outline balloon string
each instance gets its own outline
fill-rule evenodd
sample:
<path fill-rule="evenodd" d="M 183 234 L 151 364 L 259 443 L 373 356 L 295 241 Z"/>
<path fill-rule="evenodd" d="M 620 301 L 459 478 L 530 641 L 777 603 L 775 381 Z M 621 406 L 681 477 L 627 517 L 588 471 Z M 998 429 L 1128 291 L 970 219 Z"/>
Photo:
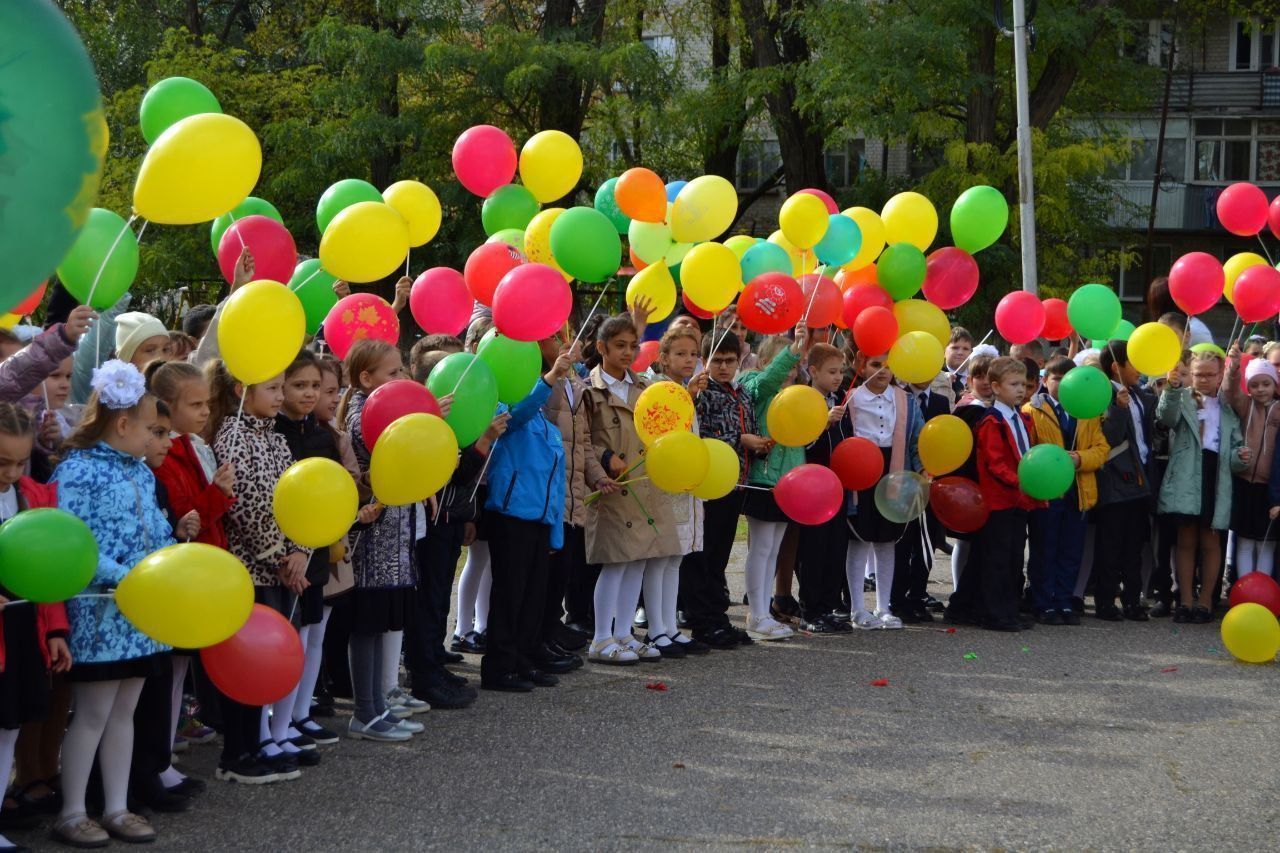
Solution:
<path fill-rule="evenodd" d="M 137 235 L 136 240 L 140 244 L 143 236 L 150 221 L 143 218 L 141 227 Z"/>
<path fill-rule="evenodd" d="M 1264 254 L 1267 258 L 1269 263 L 1271 263 L 1274 267 L 1274 264 L 1261 235 L 1260 231 L 1256 236 Z"/>
<path fill-rule="evenodd" d="M 235 216 L 233 211 L 229 211 L 227 215 L 230 217 L 232 225 L 230 227 L 234 232 L 242 247 L 242 251 L 248 248 L 239 230 L 234 227 L 238 221 Z"/>
<path fill-rule="evenodd" d="M 100 594 L 77 594 L 66 600 L 100 598 L 115 598 L 115 590 L 109 592 Z M 27 599 L 16 599 L 5 602 L 1 610 L 5 607 L 14 605 L 35 603 L 39 604 L 45 602 L 33 602 Z"/>
<path fill-rule="evenodd" d="M 1233 323 L 1228 338 L 1227 337 L 1228 349 L 1235 338 L 1238 323 L 1243 319 L 1237 313 L 1237 317 L 1233 319 Z M 1243 331 L 1243 327 L 1241 327 L 1241 331 Z"/>
<path fill-rule="evenodd" d="M 817 272 L 817 277 L 814 282 L 814 286 L 807 305 L 803 320 L 807 328 L 810 313 L 820 287 L 821 279 L 827 268 L 827 264 L 823 264 Z M 804 253 L 802 250 L 801 255 L 801 268 L 802 276 L 805 275 L 804 271 Z"/>
<path fill-rule="evenodd" d="M 318 266 L 315 270 L 295 287 L 290 287 L 291 291 L 296 293 L 298 291 L 307 283 L 318 274 L 323 271 L 322 267 Z"/>
<path fill-rule="evenodd" d="M 469 503 L 475 501 L 481 483 L 493 457 L 494 449 L 503 436 L 499 436 L 491 445 L 481 469 L 476 478 L 475 484 L 468 500 Z M 443 506 L 443 501 L 437 509 L 436 517 L 437 521 Z"/>
<path fill-rule="evenodd" d="M 576 345 L 578 344 L 582 334 L 613 282 L 612 278 L 605 285 L 586 318 L 581 325 L 569 349 L 571 353 Z"/>
<path fill-rule="evenodd" d="M 467 364 L 454 387 L 448 396 L 451 397 L 456 394 L 467 375 L 476 362 L 480 360 L 479 355 L 473 355 L 472 360 Z"/>
<path fill-rule="evenodd" d="M 126 230 L 130 229 L 133 222 L 138 218 L 138 214 L 132 214 L 117 235 L 108 252 L 101 263 L 92 283 L 85 304 L 92 306 L 93 298 L 98 284 L 106 266 L 120 242 Z M 94 347 L 95 369 L 101 365 L 100 338 L 101 318 L 94 323 Z"/>
<path fill-rule="evenodd" d="M 589 494 L 583 501 L 584 505 L 591 506 L 602 498 L 604 492 L 599 490 Z M 645 476 L 616 482 L 615 484 L 620 487 L 637 482 L 648 480 L 649 476 Z"/>
<path fill-rule="evenodd" d="M 954 376 L 959 371 L 963 369 L 974 357 L 973 351 L 960 365 L 953 369 L 946 369 L 950 376 Z M 981 341 L 973 348 L 974 350 L 986 343 L 993 333 L 994 329 L 988 331 Z"/>

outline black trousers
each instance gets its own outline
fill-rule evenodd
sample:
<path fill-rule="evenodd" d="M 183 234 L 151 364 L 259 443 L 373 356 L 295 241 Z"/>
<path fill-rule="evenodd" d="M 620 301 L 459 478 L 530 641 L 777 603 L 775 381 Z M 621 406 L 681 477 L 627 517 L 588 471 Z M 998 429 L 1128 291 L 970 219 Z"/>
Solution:
<path fill-rule="evenodd" d="M 931 555 L 925 554 L 920 522 L 917 518 L 908 524 L 903 535 L 895 545 L 895 555 L 894 574 L 890 598 L 891 610 L 896 611 L 923 608 L 927 595 L 927 586 L 931 565 Z"/>
<path fill-rule="evenodd" d="M 1023 562 L 1027 531 L 1028 512 L 1020 509 L 993 510 L 981 532 L 982 551 L 981 576 L 981 597 L 983 616 L 987 621 L 1001 623 L 1016 620 L 1023 586 Z"/>
<path fill-rule="evenodd" d="M 440 681 L 444 664 L 444 647 L 452 587 L 466 532 L 466 521 L 443 521 L 428 525 L 427 534 L 415 544 L 420 576 L 412 600 L 412 617 L 405 625 L 405 661 L 413 690 L 422 689 Z"/>
<path fill-rule="evenodd" d="M 563 628 L 568 594 L 572 580 L 584 576 L 587 568 L 585 553 L 585 529 L 565 522 L 563 526 L 564 546 L 550 557 L 541 636 L 542 643 L 557 641 Z M 571 607 L 568 615 L 573 615 Z"/>
<path fill-rule="evenodd" d="M 163 668 L 160 674 L 146 678 L 134 712 L 134 733 L 132 759 L 130 770 L 130 789 L 136 792 L 144 790 L 146 786 L 156 781 L 159 774 L 170 765 L 171 748 L 172 702 L 171 694 L 173 678 L 171 659 L 166 655 L 163 661 Z"/>
<path fill-rule="evenodd" d="M 222 763 L 228 764 L 247 754 L 255 754 L 259 745 L 260 725 L 262 710 L 261 706 L 249 706 L 241 704 L 219 693 L 220 709 L 222 720 L 221 732 L 223 736 Z"/>
<path fill-rule="evenodd" d="M 491 681 L 509 674 L 519 674 L 535 668 L 530 657 L 540 643 L 550 554 L 550 527 L 539 522 L 528 521 L 494 512 L 487 516 L 492 573 L 486 655 L 482 659 L 482 681 Z"/>
<path fill-rule="evenodd" d="M 813 526 L 799 526 L 796 570 L 800 584 L 799 589 L 802 618 L 811 622 L 840 608 L 841 580 L 844 576 L 845 560 L 850 536 L 846 516 L 841 512 L 824 524 Z"/>
<path fill-rule="evenodd" d="M 679 589 L 689 627 L 695 631 L 709 631 L 730 625 L 727 615 L 729 604 L 725 572 L 731 553 L 743 502 L 743 494 L 736 490 L 725 497 L 704 503 L 704 550 L 686 555 L 681 562 Z"/>
<path fill-rule="evenodd" d="M 1125 607 L 1139 605 L 1142 591 L 1141 569 L 1142 561 L 1142 549 L 1147 539 L 1146 532 L 1149 528 L 1148 508 L 1150 502 L 1144 498 L 1100 506 L 1094 514 L 1096 527 L 1093 572 L 1095 609 L 1114 607 L 1118 598 Z"/>
<path fill-rule="evenodd" d="M 342 698 L 353 698 L 353 690 L 351 682 L 348 649 L 351 632 L 352 593 L 348 591 L 326 601 L 332 608 L 324 636 L 321 678 L 328 688 L 332 696 Z"/>

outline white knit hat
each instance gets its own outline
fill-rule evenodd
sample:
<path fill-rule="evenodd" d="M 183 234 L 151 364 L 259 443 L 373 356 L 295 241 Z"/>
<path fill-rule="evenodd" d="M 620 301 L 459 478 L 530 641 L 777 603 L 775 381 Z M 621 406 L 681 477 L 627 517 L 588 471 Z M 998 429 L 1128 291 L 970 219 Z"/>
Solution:
<path fill-rule="evenodd" d="M 1255 358 L 1250 361 L 1245 369 L 1246 383 L 1258 376 L 1265 376 L 1271 379 L 1273 383 L 1280 385 L 1280 374 L 1278 374 L 1276 367 L 1267 360 L 1263 358 Z"/>
<path fill-rule="evenodd" d="M 130 361 L 138 347 L 146 340 L 153 337 L 168 336 L 168 331 L 158 319 L 144 312 L 127 312 L 119 316 L 116 321 L 115 343 L 117 356 L 123 361 Z"/>

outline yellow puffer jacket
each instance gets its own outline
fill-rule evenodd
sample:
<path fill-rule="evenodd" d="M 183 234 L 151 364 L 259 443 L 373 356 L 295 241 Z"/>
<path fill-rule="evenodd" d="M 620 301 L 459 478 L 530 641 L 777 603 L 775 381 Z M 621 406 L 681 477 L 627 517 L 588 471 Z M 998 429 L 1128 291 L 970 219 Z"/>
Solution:
<path fill-rule="evenodd" d="M 1077 452 L 1080 457 L 1080 465 L 1076 474 L 1076 484 L 1080 510 L 1085 511 L 1096 505 L 1098 498 L 1096 472 L 1104 466 L 1111 449 L 1103 434 L 1099 418 L 1076 420 L 1075 448 L 1065 448 Z M 1054 444 L 1064 446 L 1062 432 L 1057 416 L 1048 398 L 1043 394 L 1039 394 L 1023 407 L 1023 411 L 1032 417 L 1038 444 Z"/>

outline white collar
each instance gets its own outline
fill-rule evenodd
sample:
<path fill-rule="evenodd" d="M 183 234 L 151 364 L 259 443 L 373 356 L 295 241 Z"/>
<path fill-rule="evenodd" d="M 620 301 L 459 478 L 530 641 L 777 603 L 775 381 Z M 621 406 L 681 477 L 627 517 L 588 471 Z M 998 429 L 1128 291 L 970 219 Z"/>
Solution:
<path fill-rule="evenodd" d="M 866 400 L 878 398 L 882 398 L 887 400 L 891 400 L 892 385 L 887 386 L 883 391 L 878 393 L 870 391 L 869 386 L 865 384 L 859 386 L 855 393 L 862 399 Z"/>
<path fill-rule="evenodd" d="M 616 379 L 602 369 L 601 374 L 607 387 L 618 387 L 633 384 L 633 380 L 629 371 L 625 373 L 623 379 Z"/>
<path fill-rule="evenodd" d="M 1002 417 L 1009 419 L 1013 418 L 1017 414 L 1014 409 L 1001 401 L 996 400 L 993 405 L 995 409 L 1001 413 Z"/>

